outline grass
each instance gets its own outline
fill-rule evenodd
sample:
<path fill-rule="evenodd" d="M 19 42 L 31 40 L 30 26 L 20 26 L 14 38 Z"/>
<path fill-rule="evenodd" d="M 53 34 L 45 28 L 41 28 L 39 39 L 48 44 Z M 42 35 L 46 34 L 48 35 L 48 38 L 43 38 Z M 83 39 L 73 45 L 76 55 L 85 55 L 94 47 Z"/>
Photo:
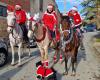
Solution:
<path fill-rule="evenodd" d="M 98 38 L 97 37 L 96 42 L 100 42 L 100 38 Z"/>

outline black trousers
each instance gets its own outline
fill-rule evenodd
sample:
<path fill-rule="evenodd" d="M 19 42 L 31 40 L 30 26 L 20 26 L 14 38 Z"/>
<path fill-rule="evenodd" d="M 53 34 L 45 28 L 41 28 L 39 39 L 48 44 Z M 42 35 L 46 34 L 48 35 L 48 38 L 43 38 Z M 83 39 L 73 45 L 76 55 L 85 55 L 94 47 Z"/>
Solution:
<path fill-rule="evenodd" d="M 23 32 L 23 40 L 28 41 L 29 40 L 27 35 L 28 33 L 28 31 L 26 27 L 25 23 L 21 23 L 23 24 L 19 24 Z"/>

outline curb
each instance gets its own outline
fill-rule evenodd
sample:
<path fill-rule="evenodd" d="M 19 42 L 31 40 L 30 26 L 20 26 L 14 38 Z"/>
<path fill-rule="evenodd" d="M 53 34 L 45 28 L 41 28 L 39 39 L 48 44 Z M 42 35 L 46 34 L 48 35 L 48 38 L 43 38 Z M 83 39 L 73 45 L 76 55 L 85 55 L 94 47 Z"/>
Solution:
<path fill-rule="evenodd" d="M 100 42 L 94 42 L 93 45 L 97 52 L 100 53 Z"/>

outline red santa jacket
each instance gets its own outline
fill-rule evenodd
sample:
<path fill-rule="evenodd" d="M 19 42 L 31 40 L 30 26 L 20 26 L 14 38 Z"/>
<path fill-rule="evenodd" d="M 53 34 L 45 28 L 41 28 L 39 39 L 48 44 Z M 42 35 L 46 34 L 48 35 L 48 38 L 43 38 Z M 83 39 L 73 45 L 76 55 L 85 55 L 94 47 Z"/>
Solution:
<path fill-rule="evenodd" d="M 21 24 L 26 22 L 26 14 L 24 10 L 20 10 L 15 12 L 16 20 L 18 24 Z"/>
<path fill-rule="evenodd" d="M 56 24 L 58 24 L 58 19 L 57 15 L 55 11 L 51 12 L 53 13 L 56 19 Z"/>
<path fill-rule="evenodd" d="M 68 13 L 68 16 L 73 18 L 73 20 L 75 27 L 76 27 L 82 24 L 82 21 L 79 13 L 76 11 L 73 13 L 72 14 L 70 10 Z"/>
<path fill-rule="evenodd" d="M 54 14 L 55 13 L 50 13 L 52 14 L 45 12 L 42 19 L 43 23 L 48 27 L 48 29 L 53 31 L 54 27 L 54 25 L 57 25 L 57 20 Z"/>
<path fill-rule="evenodd" d="M 43 77 L 50 77 L 53 73 L 52 69 L 48 68 L 45 68 L 41 65 L 37 67 L 37 75 Z"/>

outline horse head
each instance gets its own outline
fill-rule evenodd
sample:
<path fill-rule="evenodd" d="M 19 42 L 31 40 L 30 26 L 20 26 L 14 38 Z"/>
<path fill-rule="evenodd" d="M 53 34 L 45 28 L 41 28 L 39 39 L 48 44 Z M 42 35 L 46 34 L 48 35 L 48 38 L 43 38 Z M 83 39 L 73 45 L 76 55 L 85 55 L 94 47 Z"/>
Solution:
<path fill-rule="evenodd" d="M 16 19 L 14 13 L 15 12 L 7 12 L 8 16 L 7 14 L 7 22 L 8 26 L 7 31 L 9 33 L 11 33 L 15 25 Z"/>
<path fill-rule="evenodd" d="M 71 22 L 69 16 L 65 14 L 62 14 L 61 17 L 61 24 L 64 37 L 67 38 L 70 32 L 69 31 L 71 27 Z"/>
<path fill-rule="evenodd" d="M 40 19 L 40 15 L 41 14 L 38 13 L 34 14 L 34 15 L 31 19 L 32 24 L 31 28 L 28 32 L 28 37 L 31 38 L 32 38 L 33 35 L 35 31 L 38 26 L 36 26 L 40 23 L 41 17 Z"/>

